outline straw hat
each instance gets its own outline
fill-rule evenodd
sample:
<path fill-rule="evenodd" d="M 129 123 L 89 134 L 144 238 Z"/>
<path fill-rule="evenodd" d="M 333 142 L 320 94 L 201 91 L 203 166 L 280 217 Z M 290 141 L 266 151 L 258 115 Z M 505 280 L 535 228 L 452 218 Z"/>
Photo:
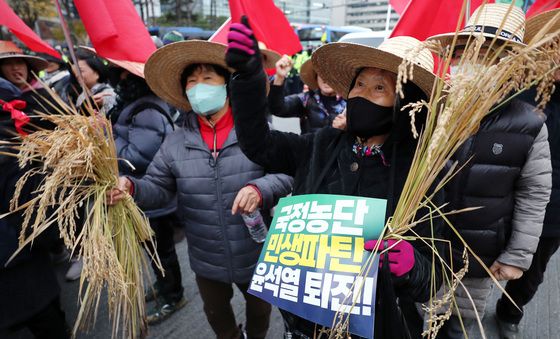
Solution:
<path fill-rule="evenodd" d="M 317 79 L 317 72 L 313 69 L 313 65 L 311 59 L 305 61 L 302 66 L 300 70 L 300 77 L 303 82 L 308 86 L 310 90 L 314 91 L 318 89 L 319 87 Z"/>
<path fill-rule="evenodd" d="M 28 63 L 34 72 L 37 73 L 44 69 L 48 66 L 48 61 L 40 57 L 24 54 L 22 50 L 16 46 L 13 42 L 9 41 L 0 41 L 0 60 L 12 58 L 24 58 Z"/>
<path fill-rule="evenodd" d="M 547 32 L 548 33 L 554 32 L 560 29 L 560 8 L 546 11 L 528 19 L 526 23 L 526 31 L 524 41 L 527 43 L 545 26 L 553 19 L 555 19 L 553 24 Z"/>
<path fill-rule="evenodd" d="M 276 62 L 281 59 L 281 55 L 273 50 L 267 49 L 266 45 L 262 42 L 259 41 L 258 43 L 261 54 L 263 58 L 263 67 L 266 69 L 275 69 L 276 67 Z"/>
<path fill-rule="evenodd" d="M 313 67 L 323 80 L 339 93 L 343 94 L 346 99 L 351 85 L 359 70 L 366 67 L 373 67 L 389 71 L 398 74 L 398 68 L 406 54 L 412 49 L 416 48 L 421 42 L 415 38 L 403 36 L 399 36 L 386 40 L 376 48 L 364 45 L 351 43 L 333 43 L 322 46 L 313 53 L 312 57 Z M 413 79 L 409 80 L 415 84 L 429 96 L 436 77 L 433 72 L 434 64 L 433 56 L 429 50 L 424 49 L 417 55 L 413 69 Z"/>
<path fill-rule="evenodd" d="M 139 77 L 144 78 L 144 64 L 142 63 L 130 61 L 113 59 L 111 58 L 104 58 L 108 61 L 115 66 L 120 67 Z M 80 46 L 77 48 L 83 49 L 94 54 L 98 55 L 95 49 L 90 47 L 84 46 Z"/>
<path fill-rule="evenodd" d="M 458 37 L 458 41 L 465 40 L 474 35 L 480 34 L 486 37 L 516 44 L 523 45 L 525 30 L 525 15 L 521 8 L 510 4 L 488 3 L 477 8 L 469 19 L 465 27 L 457 33 Z M 450 32 L 429 37 L 427 40 L 438 40 L 445 46 L 451 45 L 456 32 Z"/>
<path fill-rule="evenodd" d="M 225 61 L 226 45 L 220 43 L 198 40 L 189 40 L 173 43 L 165 46 L 159 49 L 151 55 L 146 64 L 145 73 L 147 82 L 154 93 L 175 107 L 186 111 L 190 111 L 191 107 L 185 94 L 185 90 L 181 85 L 181 76 L 185 68 L 192 64 L 202 63 L 218 65 L 231 72 Z"/>

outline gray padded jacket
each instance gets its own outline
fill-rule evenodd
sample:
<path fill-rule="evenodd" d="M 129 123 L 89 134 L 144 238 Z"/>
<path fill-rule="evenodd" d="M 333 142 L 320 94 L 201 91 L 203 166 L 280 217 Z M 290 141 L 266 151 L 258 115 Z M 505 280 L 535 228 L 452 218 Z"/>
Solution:
<path fill-rule="evenodd" d="M 290 193 L 292 188 L 292 178 L 282 174 L 266 174 L 262 168 L 249 160 L 242 152 L 238 145 L 235 129 L 231 131 L 215 161 L 207 146 L 202 139 L 195 116 L 189 117 L 195 127 L 179 129 L 167 137 L 142 179 L 130 178 L 134 184 L 134 199 L 141 208 L 155 208 L 165 203 L 177 193 L 178 205 L 177 211 L 184 227 L 188 244 L 190 264 L 195 273 L 205 278 L 228 283 L 248 283 L 254 271 L 262 246 L 252 240 L 240 215 L 232 215 L 231 210 L 233 202 L 239 190 L 248 184 L 255 185 L 261 192 L 263 203 L 261 210 L 266 220 L 270 221 L 269 210 L 277 204 L 278 199 Z"/>

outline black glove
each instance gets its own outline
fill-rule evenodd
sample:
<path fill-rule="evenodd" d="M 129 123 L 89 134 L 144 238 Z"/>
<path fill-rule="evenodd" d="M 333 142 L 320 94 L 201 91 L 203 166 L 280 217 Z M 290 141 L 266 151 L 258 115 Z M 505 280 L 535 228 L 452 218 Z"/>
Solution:
<path fill-rule="evenodd" d="M 250 27 L 247 16 L 242 16 L 241 23 L 235 23 L 231 25 L 228 35 L 228 47 L 226 53 L 226 64 L 240 73 L 253 74 L 263 70 L 262 58 L 258 44 L 258 43 Z"/>

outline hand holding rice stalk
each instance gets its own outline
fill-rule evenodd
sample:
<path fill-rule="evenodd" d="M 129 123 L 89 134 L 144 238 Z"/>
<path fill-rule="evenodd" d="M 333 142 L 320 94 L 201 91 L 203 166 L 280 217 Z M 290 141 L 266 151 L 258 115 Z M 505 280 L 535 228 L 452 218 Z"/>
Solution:
<path fill-rule="evenodd" d="M 412 116 L 425 107 L 428 113 L 425 125 L 419 136 L 419 140 L 412 164 L 399 201 L 393 215 L 387 223 L 383 238 L 422 241 L 430 246 L 434 253 L 432 266 L 439 265 L 444 272 L 444 295 L 437 301 L 434 280 L 431 300 L 423 307 L 429 315 L 428 328 L 422 335 L 434 338 L 441 327 L 451 314 L 455 291 L 468 269 L 467 250 L 484 267 L 496 285 L 500 286 L 488 269 L 466 243 L 463 257 L 464 267 L 458 271 L 453 269 L 433 245 L 435 241 L 450 243 L 446 240 L 421 238 L 414 232 L 414 225 L 441 217 L 460 239 L 458 233 L 445 215 L 466 211 L 442 212 L 443 206 L 436 206 L 432 201 L 436 192 L 444 186 L 460 168 L 455 164 L 431 193 L 430 188 L 458 148 L 471 136 L 476 133 L 484 117 L 498 109 L 518 94 L 534 85 L 537 89 L 539 106 L 545 105 L 553 89 L 553 73 L 559 69 L 560 51 L 560 30 L 551 30 L 552 25 L 560 20 L 559 13 L 538 31 L 527 45 L 510 43 L 496 37 L 492 38 L 470 32 L 459 31 L 461 16 L 455 34 L 451 33 L 448 44 L 444 45 L 439 41 L 429 41 L 411 50 L 399 68 L 397 90 L 402 95 L 402 84 L 412 79 L 414 60 L 424 47 L 443 57 L 437 74 L 446 74 L 454 59 L 458 60 L 458 70 L 445 81 L 435 81 L 429 102 L 417 102 L 406 107 Z M 333 322 L 331 337 L 342 338 L 348 323 L 348 316 L 339 312 Z M 365 275 L 372 267 L 373 254 L 361 275 Z M 354 304 L 351 296 L 347 296 L 342 309 Z M 464 53 L 459 57 L 454 55 L 455 47 L 460 45 Z M 431 212 L 427 215 L 419 216 L 421 208 L 428 208 Z M 501 21 L 498 31 L 505 30 Z M 514 7 L 509 5 L 507 17 Z M 514 31 L 523 30 L 520 24 Z M 476 12 L 471 20 L 478 20 Z M 416 236 L 404 236 L 408 232 Z M 413 133 L 419 135 L 412 125 Z M 482 323 L 477 318 L 480 328 Z"/>
<path fill-rule="evenodd" d="M 74 337 L 79 329 L 86 331 L 96 318 L 102 291 L 106 285 L 110 316 L 113 323 L 112 336 L 116 337 L 120 331 L 123 337 L 135 338 L 142 335 L 146 329 L 143 272 L 148 266 L 142 248 L 146 250 L 151 258 L 161 267 L 152 237 L 152 232 L 147 219 L 130 196 L 113 206 L 109 206 L 106 192 L 117 185 L 118 169 L 116 150 L 109 121 L 90 106 L 85 109 L 85 115 L 66 105 L 53 91 L 49 92 L 59 107 L 45 107 L 45 111 L 58 111 L 56 115 L 36 113 L 43 119 L 52 123 L 56 127 L 51 130 L 40 130 L 23 138 L 19 144 L 13 146 L 21 168 L 34 162 L 41 164 L 28 171 L 17 183 L 16 192 L 11 202 L 11 211 L 23 211 L 24 219 L 20 236 L 20 248 L 12 258 L 25 246 L 29 244 L 46 229 L 54 224 L 58 226 L 61 235 L 67 247 L 78 251 L 84 262 L 80 283 L 80 309 L 73 331 Z M 37 197 L 22 205 L 18 205 L 19 193 L 27 179 L 36 173 L 45 177 L 37 189 Z M 81 212 L 85 217 L 77 222 Z"/>

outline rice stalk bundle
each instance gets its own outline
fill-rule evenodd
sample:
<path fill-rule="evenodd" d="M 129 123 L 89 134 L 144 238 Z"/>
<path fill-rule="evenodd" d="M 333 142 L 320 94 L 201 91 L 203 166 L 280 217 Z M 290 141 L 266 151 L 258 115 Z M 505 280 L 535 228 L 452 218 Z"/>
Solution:
<path fill-rule="evenodd" d="M 44 109 L 58 114 L 35 113 L 41 118 L 51 123 L 55 129 L 41 129 L 22 138 L 18 144 L 12 146 L 21 168 L 35 164 L 16 184 L 16 192 L 11 201 L 11 211 L 23 211 L 24 219 L 20 236 L 20 246 L 15 255 L 49 227 L 57 227 L 66 246 L 83 259 L 83 269 L 80 281 L 80 308 L 73 331 L 74 336 L 81 330 L 88 330 L 95 321 L 103 290 L 107 288 L 107 300 L 112 326 L 112 337 L 118 336 L 134 338 L 142 336 L 146 329 L 143 273 L 149 266 L 143 250 L 161 267 L 155 248 L 153 233 L 145 216 L 130 196 L 111 207 L 105 192 L 118 185 L 118 161 L 110 122 L 103 116 L 99 115 L 91 105 L 80 111 L 65 104 L 52 90 L 49 94 L 56 103 Z M 36 189 L 36 197 L 22 205 L 18 204 L 20 191 L 28 179 L 37 173 L 44 178 Z"/>
<path fill-rule="evenodd" d="M 444 321 L 448 319 L 455 303 L 453 295 L 468 269 L 467 251 L 483 266 L 499 288 L 504 292 L 489 270 L 460 236 L 447 217 L 452 214 L 475 210 L 476 206 L 460 211 L 442 211 L 445 206 L 435 206 L 432 202 L 433 197 L 460 169 L 456 163 L 451 166 L 437 186 L 431 191 L 432 186 L 459 147 L 476 132 L 484 118 L 502 107 L 521 92 L 535 86 L 540 108 L 547 103 L 554 88 L 553 81 L 554 72 L 560 68 L 560 30 L 550 33 L 552 24 L 560 19 L 560 13 L 543 27 L 526 46 L 500 43 L 497 39 L 487 38 L 480 35 L 470 37 L 464 44 L 464 52 L 459 58 L 457 72 L 452 76 L 445 76 L 445 79 L 438 78 L 434 84 L 429 101 L 413 103 L 402 109 L 408 109 L 413 122 L 414 115 L 424 108 L 427 112 L 427 118 L 422 131 L 416 131 L 413 123 L 411 127 L 414 135 L 419 138 L 412 164 L 393 216 L 388 220 L 381 238 L 422 241 L 430 246 L 433 252 L 432 261 L 432 277 L 438 264 L 443 272 L 443 289 L 445 293 L 440 299 L 436 298 L 436 285 L 433 278 L 430 302 L 422 306 L 429 316 L 424 336 L 435 338 Z M 464 267 L 458 270 L 452 267 L 452 258 L 444 261 L 445 253 L 439 253 L 434 243 L 444 242 L 450 250 L 450 242 L 446 239 L 419 237 L 414 231 L 414 226 L 440 217 L 465 245 L 463 260 Z M 446 74 L 450 67 L 459 38 L 458 31 L 462 20 L 461 16 L 451 46 L 446 47 L 436 42 L 424 42 L 424 45 L 410 51 L 398 69 L 397 92 L 402 96 L 402 85 L 413 78 L 412 67 L 416 56 L 424 47 L 443 57 L 439 65 L 438 74 Z M 347 338 L 349 314 L 341 311 L 349 306 L 355 306 L 351 296 L 348 296 L 335 317 L 329 338 Z M 372 255 L 359 275 L 364 276 L 372 267 L 372 260 L 378 255 Z M 430 211 L 427 215 L 419 216 L 420 210 L 426 208 Z M 462 17 L 467 6 L 464 1 Z M 482 329 L 481 319 L 477 319 L 480 328 Z M 413 236 L 405 236 L 409 231 Z"/>

